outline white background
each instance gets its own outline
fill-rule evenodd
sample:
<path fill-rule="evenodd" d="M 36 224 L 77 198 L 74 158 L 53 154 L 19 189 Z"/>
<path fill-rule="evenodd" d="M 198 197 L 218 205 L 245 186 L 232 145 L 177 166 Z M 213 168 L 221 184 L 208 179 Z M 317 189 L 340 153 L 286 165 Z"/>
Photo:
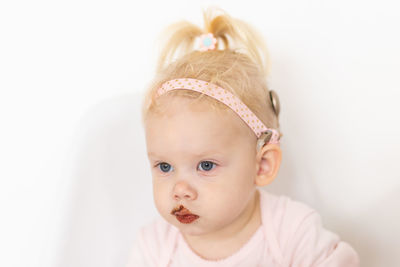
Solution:
<path fill-rule="evenodd" d="M 269 85 L 279 94 L 282 104 L 281 120 L 285 154 L 280 177 L 271 187 L 272 191 L 285 193 L 314 207 L 320 212 L 327 226 L 353 245 L 360 254 L 364 266 L 400 266 L 400 257 L 396 252 L 400 244 L 400 177 L 399 74 L 400 68 L 399 7 L 396 1 L 359 1 L 355 0 L 327 1 L 175 1 L 75 1 L 2 1 L 0 5 L 0 266 L 37 267 L 66 266 L 121 266 L 129 248 L 104 254 L 106 237 L 92 240 L 91 236 L 99 236 L 105 229 L 82 225 L 93 223 L 96 216 L 93 207 L 101 208 L 112 200 L 93 194 L 88 205 L 84 197 L 98 182 L 78 179 L 86 176 L 76 171 L 82 163 L 80 155 L 94 130 L 102 130 L 117 118 L 125 118 L 132 110 L 138 118 L 138 97 L 151 77 L 157 53 L 155 42 L 158 34 L 165 25 L 184 18 L 202 27 L 202 9 L 214 3 L 234 16 L 249 22 L 263 33 L 273 60 Z M 124 247 L 133 240 L 135 227 L 155 214 L 149 195 L 143 193 L 147 210 L 144 217 L 135 217 L 138 213 L 130 209 L 138 203 L 107 207 L 109 211 L 119 206 L 118 215 L 127 214 L 128 222 L 136 222 L 131 228 L 129 223 L 120 226 L 121 232 L 107 238 L 114 248 Z M 132 135 L 140 150 L 130 149 L 124 162 L 144 157 L 142 134 Z M 139 190 L 150 194 L 150 179 L 126 183 L 137 188 L 121 192 L 122 197 Z M 142 131 L 140 124 L 126 125 L 129 134 Z M 85 227 L 94 231 L 83 241 L 78 238 Z M 90 155 L 108 153 L 92 145 Z M 118 199 L 119 203 L 129 200 L 139 201 L 139 196 Z M 118 145 L 131 142 L 128 134 Z M 93 215 L 78 215 L 90 209 Z M 123 184 L 115 173 L 115 183 Z M 111 220 L 108 227 L 119 224 Z M 98 140 L 109 140 L 106 134 Z M 130 111 L 129 103 L 136 103 Z M 83 210 L 78 203 L 86 203 Z M 74 251 L 78 242 L 81 247 Z"/>

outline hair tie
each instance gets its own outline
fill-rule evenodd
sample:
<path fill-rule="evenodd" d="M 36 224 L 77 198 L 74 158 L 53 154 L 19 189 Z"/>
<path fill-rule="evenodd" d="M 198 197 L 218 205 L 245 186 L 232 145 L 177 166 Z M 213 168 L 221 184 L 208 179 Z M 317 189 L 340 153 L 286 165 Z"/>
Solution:
<path fill-rule="evenodd" d="M 216 47 L 217 40 L 213 35 L 212 33 L 205 33 L 207 34 L 202 34 L 200 37 L 200 46 L 199 50 L 202 51 L 214 50 Z"/>

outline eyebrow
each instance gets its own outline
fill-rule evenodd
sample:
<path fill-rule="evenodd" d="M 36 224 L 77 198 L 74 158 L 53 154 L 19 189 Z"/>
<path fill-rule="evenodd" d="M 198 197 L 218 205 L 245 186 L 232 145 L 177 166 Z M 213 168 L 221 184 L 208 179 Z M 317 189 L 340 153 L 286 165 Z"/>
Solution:
<path fill-rule="evenodd" d="M 201 153 L 196 153 L 192 155 L 195 157 L 200 157 L 208 155 L 222 155 L 222 153 L 214 150 L 209 150 L 211 151 L 205 151 Z M 154 153 L 150 152 L 146 155 L 159 158 L 165 158 L 164 156 L 158 155 Z"/>

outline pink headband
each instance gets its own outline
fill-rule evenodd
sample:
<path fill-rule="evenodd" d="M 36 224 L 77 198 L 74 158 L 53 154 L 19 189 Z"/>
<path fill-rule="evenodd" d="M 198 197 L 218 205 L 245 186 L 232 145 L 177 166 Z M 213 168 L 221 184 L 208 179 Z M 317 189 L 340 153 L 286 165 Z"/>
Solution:
<path fill-rule="evenodd" d="M 258 138 L 265 137 L 261 139 L 268 141 L 264 138 L 269 138 L 268 143 L 279 144 L 279 132 L 276 130 L 271 128 L 267 128 L 245 104 L 237 97 L 232 94 L 228 91 L 214 84 L 200 80 L 188 78 L 180 78 L 178 79 L 170 80 L 163 83 L 157 92 L 157 97 L 169 91 L 177 89 L 182 89 L 193 90 L 208 95 L 230 107 L 233 111 L 239 115 L 242 119 L 255 133 Z"/>

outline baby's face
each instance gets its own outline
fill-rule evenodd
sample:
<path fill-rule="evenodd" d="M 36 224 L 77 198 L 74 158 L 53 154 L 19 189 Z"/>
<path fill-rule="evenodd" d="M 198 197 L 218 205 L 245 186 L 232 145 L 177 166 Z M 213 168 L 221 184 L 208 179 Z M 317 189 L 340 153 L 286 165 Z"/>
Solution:
<path fill-rule="evenodd" d="M 251 208 L 249 204 L 254 199 L 256 186 L 254 180 L 256 173 L 255 150 L 256 136 L 251 130 L 233 111 L 229 110 L 222 114 L 216 113 L 203 104 L 190 107 L 187 99 L 175 97 L 174 102 L 162 116 L 158 115 L 151 116 L 145 124 L 147 149 L 153 181 L 153 190 L 156 207 L 165 220 L 179 228 L 184 234 L 193 235 L 229 235 L 239 224 L 244 222 Z M 185 207 L 186 211 L 199 216 L 183 217 L 172 215 L 171 211 L 176 207 L 181 205 Z"/>

